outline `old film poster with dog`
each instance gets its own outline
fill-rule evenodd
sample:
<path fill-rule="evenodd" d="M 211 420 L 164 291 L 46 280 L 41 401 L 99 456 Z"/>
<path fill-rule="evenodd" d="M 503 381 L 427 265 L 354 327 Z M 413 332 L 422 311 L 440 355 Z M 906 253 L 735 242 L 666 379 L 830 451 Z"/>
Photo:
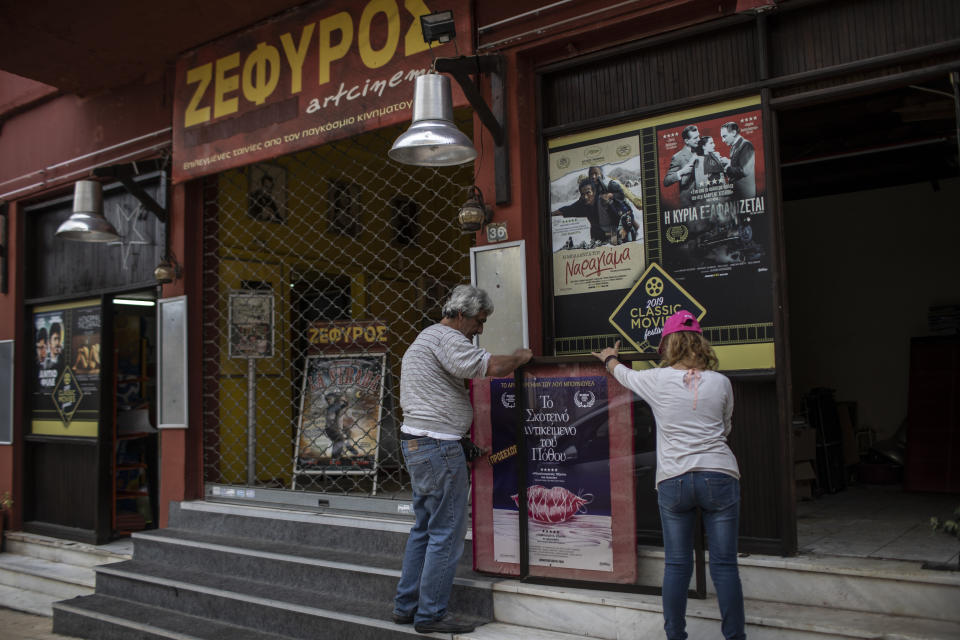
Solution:
<path fill-rule="evenodd" d="M 296 442 L 297 446 L 293 474 L 343 474 L 358 475 L 374 473 L 377 467 L 381 422 L 384 411 L 386 353 L 363 355 L 309 355 L 305 364 Z"/>

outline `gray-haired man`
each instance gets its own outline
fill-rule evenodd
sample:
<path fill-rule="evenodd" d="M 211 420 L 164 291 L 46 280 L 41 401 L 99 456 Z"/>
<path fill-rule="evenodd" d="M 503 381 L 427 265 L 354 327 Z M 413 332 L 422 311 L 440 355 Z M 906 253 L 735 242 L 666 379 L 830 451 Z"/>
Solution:
<path fill-rule="evenodd" d="M 417 632 L 467 633 L 476 628 L 474 624 L 458 620 L 446 612 L 455 572 L 464 547 L 468 490 L 467 463 L 460 442 L 472 423 L 473 411 L 464 381 L 472 378 L 505 376 L 532 358 L 530 349 L 518 349 L 509 355 L 493 355 L 472 343 L 472 338 L 482 332 L 484 323 L 494 306 L 484 290 L 460 284 L 443 307 L 443 320 L 422 331 L 403 355 L 401 367 L 400 400 L 404 421 L 401 430 L 401 446 L 413 491 L 413 504 L 416 521 L 410 532 L 394 604 L 393 619 L 398 624 L 413 623 Z"/>

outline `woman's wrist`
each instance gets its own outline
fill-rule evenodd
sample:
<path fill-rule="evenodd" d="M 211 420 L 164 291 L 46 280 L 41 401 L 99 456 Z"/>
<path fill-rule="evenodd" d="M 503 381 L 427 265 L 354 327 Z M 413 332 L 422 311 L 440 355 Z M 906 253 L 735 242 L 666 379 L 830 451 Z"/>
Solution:
<path fill-rule="evenodd" d="M 609 373 L 610 371 L 609 363 L 613 360 L 618 360 L 617 354 L 611 354 L 604 359 L 604 367 Z M 614 366 L 619 363 L 618 361 Z"/>

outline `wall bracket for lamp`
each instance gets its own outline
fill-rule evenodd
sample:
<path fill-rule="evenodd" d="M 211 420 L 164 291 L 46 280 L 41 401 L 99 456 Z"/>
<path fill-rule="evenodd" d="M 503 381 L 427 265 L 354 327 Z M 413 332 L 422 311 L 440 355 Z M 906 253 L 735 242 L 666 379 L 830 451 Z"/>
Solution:
<path fill-rule="evenodd" d="M 469 103 L 485 127 L 490 132 L 495 144 L 494 156 L 496 199 L 496 204 L 505 204 L 510 202 L 510 181 L 506 121 L 504 66 L 503 56 L 497 55 L 474 55 L 454 58 L 439 58 L 434 61 L 434 68 L 439 72 L 448 73 L 457 81 Z M 470 75 L 480 76 L 486 72 L 491 78 L 491 90 L 492 106 L 487 105 L 478 86 Z"/>
<path fill-rule="evenodd" d="M 168 210 L 161 205 L 133 179 L 145 171 L 132 162 L 95 168 L 92 173 L 96 176 L 116 179 L 124 186 L 126 190 L 146 208 L 154 214 L 160 222 L 166 224 L 168 220 Z"/>

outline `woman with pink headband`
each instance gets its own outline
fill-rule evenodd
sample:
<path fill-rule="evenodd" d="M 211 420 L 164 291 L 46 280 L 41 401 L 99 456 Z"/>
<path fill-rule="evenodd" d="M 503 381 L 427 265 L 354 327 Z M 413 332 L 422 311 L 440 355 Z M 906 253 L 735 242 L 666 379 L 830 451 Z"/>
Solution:
<path fill-rule="evenodd" d="M 722 619 L 721 627 L 724 639 L 733 640 L 745 639 L 745 618 L 742 590 L 737 563 L 740 494 L 739 467 L 726 439 L 731 430 L 733 403 L 732 385 L 727 377 L 715 371 L 718 361 L 713 349 L 704 337 L 698 320 L 688 311 L 682 310 L 669 317 L 664 324 L 659 350 L 662 355 L 661 368 L 634 370 L 618 362 L 619 340 L 615 345 L 593 353 L 620 384 L 631 390 L 648 403 L 655 417 L 657 428 L 657 464 L 656 479 L 664 545 L 663 610 L 667 640 L 685 640 L 687 594 L 693 570 L 694 531 L 697 506 L 702 510 L 709 551 L 710 574 L 716 590 Z"/>

